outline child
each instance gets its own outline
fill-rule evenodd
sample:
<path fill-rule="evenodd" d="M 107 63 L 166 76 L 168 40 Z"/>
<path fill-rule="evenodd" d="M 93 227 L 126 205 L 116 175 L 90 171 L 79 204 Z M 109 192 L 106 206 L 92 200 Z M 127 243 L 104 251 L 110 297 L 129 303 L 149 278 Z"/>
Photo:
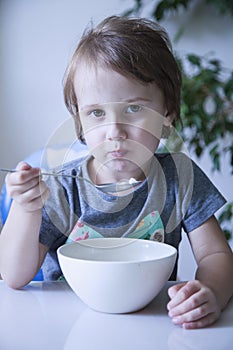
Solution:
<path fill-rule="evenodd" d="M 56 249 L 67 241 L 99 237 L 133 237 L 163 241 L 178 248 L 181 237 L 181 229 L 186 230 L 198 266 L 195 280 L 175 285 L 169 289 L 170 301 L 167 306 L 169 315 L 174 323 L 187 329 L 204 327 L 217 320 L 233 293 L 233 258 L 232 253 L 216 220 L 214 214 L 226 201 L 198 167 L 186 155 L 179 153 L 155 153 L 161 137 L 179 120 L 181 80 L 181 75 L 172 53 L 169 40 L 165 31 L 159 25 L 144 19 L 131 19 L 113 16 L 84 33 L 68 67 L 64 83 L 65 102 L 74 119 L 78 138 L 87 144 L 90 152 L 86 158 L 70 162 L 55 170 L 59 174 L 79 175 L 79 179 L 65 176 L 49 177 L 46 183 L 39 178 L 40 170 L 22 162 L 17 165 L 18 172 L 6 175 L 7 190 L 14 200 L 9 215 L 0 237 L 0 271 L 7 284 L 14 288 L 19 288 L 29 283 L 43 263 L 44 278 L 48 280 L 57 279 L 61 274 L 56 255 Z M 137 185 L 120 191 L 105 193 L 94 185 L 123 181 L 131 178 L 142 181 Z M 175 269 L 170 279 L 177 278 Z"/>

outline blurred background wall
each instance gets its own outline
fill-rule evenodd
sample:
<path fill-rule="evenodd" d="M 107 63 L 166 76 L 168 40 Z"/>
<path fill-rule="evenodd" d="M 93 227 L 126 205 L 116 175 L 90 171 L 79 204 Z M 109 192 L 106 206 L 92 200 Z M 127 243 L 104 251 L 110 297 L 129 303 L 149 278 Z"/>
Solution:
<path fill-rule="evenodd" d="M 0 74 L 1 78 L 0 91 L 0 167 L 15 167 L 18 161 L 23 159 L 34 151 L 44 147 L 55 130 L 69 117 L 63 102 L 62 80 L 66 66 L 75 47 L 86 25 L 92 20 L 97 23 L 105 17 L 114 14 L 121 14 L 134 3 L 130 0 L 83 0 L 0 0 Z M 233 64 L 232 53 L 232 44 L 233 22 L 232 17 L 221 17 L 212 9 L 201 5 L 201 1 L 197 0 L 190 14 L 180 14 L 179 18 L 173 17 L 161 23 L 168 31 L 172 42 L 179 26 L 183 26 L 186 30 L 175 48 L 181 52 L 191 52 L 200 54 L 215 52 L 217 57 L 222 60 L 225 66 L 232 69 Z M 204 169 L 216 185 L 229 200 L 233 200 L 232 177 L 228 168 L 223 166 L 222 174 L 213 174 L 208 159 L 204 157 L 198 164 Z M 3 183 L 4 175 L 0 173 L 0 187 Z M 150 8 L 150 3 L 144 12 L 145 16 Z M 185 269 L 182 276 L 186 277 Z M 187 252 L 187 257 L 191 253 Z"/>

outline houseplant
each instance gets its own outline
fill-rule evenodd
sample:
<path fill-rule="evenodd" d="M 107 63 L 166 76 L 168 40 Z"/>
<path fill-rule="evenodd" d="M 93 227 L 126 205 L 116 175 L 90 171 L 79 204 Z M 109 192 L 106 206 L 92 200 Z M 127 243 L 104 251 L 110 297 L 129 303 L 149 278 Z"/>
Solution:
<path fill-rule="evenodd" d="M 182 56 L 176 52 L 176 58 L 182 72 L 183 84 L 181 103 L 181 115 L 183 122 L 182 127 L 177 126 L 179 134 L 188 146 L 190 153 L 194 153 L 198 158 L 207 152 L 212 164 L 212 171 L 222 172 L 222 158 L 227 159 L 230 174 L 233 174 L 233 71 L 225 68 L 220 60 L 212 54 L 205 54 L 201 56 L 193 53 L 188 53 Z M 123 13 L 127 16 L 134 15 L 141 15 L 144 8 L 150 2 L 150 12 L 149 16 L 158 22 L 167 17 L 172 13 L 178 13 L 181 9 L 188 12 L 194 0 L 165 0 L 161 1 L 151 0 L 134 0 L 133 7 Z M 225 205 L 219 215 L 218 219 L 228 240 L 232 235 L 230 224 L 233 218 L 233 201 Z M 202 0 L 208 6 L 214 6 L 222 16 L 229 15 L 233 17 L 233 2 L 228 0 Z M 176 40 L 178 40 L 182 34 L 182 27 L 177 32 Z"/>

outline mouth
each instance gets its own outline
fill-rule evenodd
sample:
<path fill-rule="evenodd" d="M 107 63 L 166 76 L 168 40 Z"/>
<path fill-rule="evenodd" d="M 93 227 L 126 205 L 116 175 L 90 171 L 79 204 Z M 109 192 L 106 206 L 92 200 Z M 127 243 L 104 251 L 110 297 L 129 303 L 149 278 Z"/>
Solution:
<path fill-rule="evenodd" d="M 126 152 L 128 151 L 124 150 L 118 149 L 120 150 L 115 150 L 111 152 L 111 156 L 114 158 L 121 158 L 126 157 L 124 156 L 128 153 Z"/>

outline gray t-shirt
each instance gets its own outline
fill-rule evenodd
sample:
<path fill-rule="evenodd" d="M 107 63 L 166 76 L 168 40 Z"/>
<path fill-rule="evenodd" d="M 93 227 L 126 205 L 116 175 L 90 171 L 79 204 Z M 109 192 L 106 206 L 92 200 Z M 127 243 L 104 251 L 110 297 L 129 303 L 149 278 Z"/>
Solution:
<path fill-rule="evenodd" d="M 118 196 L 104 193 L 93 185 L 79 178 L 57 177 L 49 177 L 46 182 L 50 188 L 51 194 L 43 209 L 43 216 L 40 234 L 40 242 L 49 247 L 49 252 L 42 267 L 45 280 L 55 280 L 62 274 L 58 264 L 56 251 L 58 247 L 67 242 L 96 237 L 131 237 L 156 240 L 164 242 L 178 248 L 182 229 L 187 233 L 198 227 L 214 214 L 226 201 L 209 179 L 195 163 L 182 153 L 166 154 L 158 154 L 154 157 L 148 177 L 134 192 L 123 196 Z M 79 176 L 90 180 L 87 169 L 87 164 L 90 158 L 88 157 L 67 163 L 55 170 L 58 173 L 74 175 L 79 174 Z M 171 279 L 176 279 L 177 263 L 171 277 Z"/>

